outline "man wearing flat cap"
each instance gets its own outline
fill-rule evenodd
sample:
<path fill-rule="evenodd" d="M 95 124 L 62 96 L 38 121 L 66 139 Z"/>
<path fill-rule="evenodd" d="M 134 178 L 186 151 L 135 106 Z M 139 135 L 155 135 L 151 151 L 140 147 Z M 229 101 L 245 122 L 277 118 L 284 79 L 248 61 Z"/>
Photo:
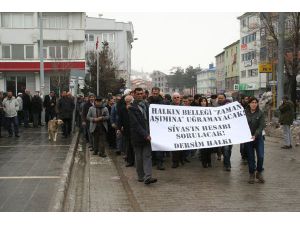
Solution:
<path fill-rule="evenodd" d="M 107 122 L 109 119 L 109 112 L 102 102 L 103 97 L 97 96 L 95 99 L 94 106 L 91 106 L 88 111 L 86 119 L 90 122 L 89 130 L 92 135 L 93 141 L 93 149 L 94 153 L 92 154 L 97 155 L 98 153 L 100 157 L 106 157 L 105 151 L 105 147 L 104 145 L 106 133 L 108 129 L 108 125 Z"/>

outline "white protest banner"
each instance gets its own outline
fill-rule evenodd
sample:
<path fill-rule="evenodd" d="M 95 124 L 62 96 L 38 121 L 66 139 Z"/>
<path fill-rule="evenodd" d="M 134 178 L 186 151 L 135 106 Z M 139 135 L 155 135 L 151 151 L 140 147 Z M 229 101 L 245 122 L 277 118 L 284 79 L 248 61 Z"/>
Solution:
<path fill-rule="evenodd" d="M 149 110 L 149 117 L 152 151 L 167 151 L 184 150 L 205 148 L 209 148 L 228 145 L 243 143 L 251 141 L 251 134 L 245 114 L 244 109 L 239 102 L 235 102 L 217 107 L 200 107 L 163 105 L 151 104 Z"/>

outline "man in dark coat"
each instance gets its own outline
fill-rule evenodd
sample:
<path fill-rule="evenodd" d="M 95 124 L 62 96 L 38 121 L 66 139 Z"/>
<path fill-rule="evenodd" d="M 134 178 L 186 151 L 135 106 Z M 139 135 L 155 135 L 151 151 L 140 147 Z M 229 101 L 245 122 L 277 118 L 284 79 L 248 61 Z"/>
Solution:
<path fill-rule="evenodd" d="M 151 140 L 148 120 L 149 114 L 148 110 L 148 106 L 143 99 L 143 95 L 144 93 L 142 88 L 136 88 L 134 91 L 134 101 L 129 108 L 129 115 L 130 129 L 132 145 L 134 149 L 135 153 L 136 169 L 138 177 L 138 182 L 143 182 L 147 185 L 157 182 L 157 178 L 152 178 L 152 167 L 151 150 L 151 146 L 150 142 Z"/>
<path fill-rule="evenodd" d="M 93 93 L 90 93 L 89 96 L 89 101 L 87 102 L 83 105 L 82 118 L 82 125 L 84 130 L 85 128 L 87 135 L 87 140 L 89 143 L 89 147 L 91 151 L 93 150 L 92 147 L 93 146 L 92 139 L 93 141 L 92 136 L 89 130 L 90 124 L 90 123 L 87 119 L 87 115 L 90 107 L 93 106 L 94 106 L 95 96 Z"/>
<path fill-rule="evenodd" d="M 59 118 L 63 120 L 63 122 L 64 122 L 62 127 L 63 131 L 63 136 L 66 138 L 70 135 L 72 127 L 72 119 L 73 111 L 75 107 L 74 101 L 72 97 L 67 96 L 67 92 L 65 91 L 63 91 L 62 96 L 58 101 L 58 110 Z"/>
<path fill-rule="evenodd" d="M 31 109 L 33 117 L 33 127 L 37 128 L 39 124 L 39 116 L 42 110 L 42 100 L 40 96 L 39 97 L 39 92 L 36 92 L 32 99 L 31 105 Z"/>
<path fill-rule="evenodd" d="M 45 119 L 46 125 L 48 125 L 48 121 L 53 119 L 56 115 L 55 109 L 56 107 L 56 99 L 55 92 L 53 91 L 51 91 L 50 94 L 45 96 L 44 100 L 43 105 L 45 109 Z"/>
<path fill-rule="evenodd" d="M 31 110 L 31 98 L 32 100 L 30 93 L 30 91 L 29 90 L 25 90 L 25 92 L 22 96 L 23 102 L 23 109 L 24 123 L 24 127 L 27 128 L 29 127 L 29 122 Z"/>
<path fill-rule="evenodd" d="M 288 96 L 284 96 L 282 100 L 282 104 L 279 107 L 280 112 L 279 123 L 282 125 L 283 129 L 284 139 L 285 145 L 280 148 L 286 149 L 288 149 L 292 148 L 292 138 L 290 126 L 291 125 L 293 124 L 294 116 L 294 106 L 293 102 L 289 100 Z"/>
<path fill-rule="evenodd" d="M 148 99 L 148 103 L 151 104 L 164 104 L 164 101 L 161 95 L 160 94 L 160 88 L 156 87 L 153 87 L 151 91 L 151 95 Z M 157 165 L 157 169 L 160 170 L 165 170 L 165 168 L 163 164 L 164 160 L 164 151 L 153 151 L 152 154 L 152 159 L 154 163 L 155 164 Z"/>

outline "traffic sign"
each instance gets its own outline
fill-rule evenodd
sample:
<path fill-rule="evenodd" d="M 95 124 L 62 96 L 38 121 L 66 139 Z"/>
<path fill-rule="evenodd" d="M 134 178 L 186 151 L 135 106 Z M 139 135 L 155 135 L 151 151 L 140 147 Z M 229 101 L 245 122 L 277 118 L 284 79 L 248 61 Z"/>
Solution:
<path fill-rule="evenodd" d="M 259 64 L 259 73 L 272 73 L 272 64 L 268 63 L 263 63 Z"/>

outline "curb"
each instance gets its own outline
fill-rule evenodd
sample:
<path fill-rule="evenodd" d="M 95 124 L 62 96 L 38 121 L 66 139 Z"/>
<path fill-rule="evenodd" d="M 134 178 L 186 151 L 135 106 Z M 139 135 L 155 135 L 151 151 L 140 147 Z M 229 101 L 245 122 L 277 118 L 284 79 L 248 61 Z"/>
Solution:
<path fill-rule="evenodd" d="M 60 177 L 61 175 L 61 177 L 56 187 L 57 187 L 56 192 L 54 195 L 50 204 L 49 211 L 52 212 L 62 212 L 63 210 L 65 199 L 67 192 L 70 180 L 72 168 L 73 166 L 75 153 L 79 142 L 79 137 L 80 132 L 77 130 L 73 138 L 66 157 L 62 170 Z"/>

